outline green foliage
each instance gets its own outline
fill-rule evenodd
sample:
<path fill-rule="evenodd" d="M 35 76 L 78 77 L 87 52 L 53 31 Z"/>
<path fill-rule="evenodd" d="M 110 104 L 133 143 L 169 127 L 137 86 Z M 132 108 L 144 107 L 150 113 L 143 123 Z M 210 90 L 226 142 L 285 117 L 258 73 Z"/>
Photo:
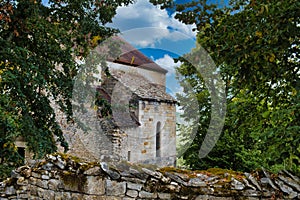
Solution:
<path fill-rule="evenodd" d="M 44 5 L 41 0 L 8 0 L 0 2 L 0 80 L 0 161 L 1 171 L 0 177 L 2 177 L 3 169 L 20 164 L 20 156 L 14 143 L 17 137 L 23 136 L 28 146 L 28 150 L 32 151 L 36 157 L 41 157 L 48 153 L 56 151 L 58 141 L 66 150 L 68 146 L 64 138 L 59 124 L 55 118 L 55 113 L 50 104 L 50 99 L 57 103 L 62 111 L 66 114 L 68 120 L 72 122 L 72 106 L 70 100 L 72 96 L 73 79 L 78 73 L 80 65 L 74 59 L 80 59 L 87 56 L 92 48 L 106 38 L 118 31 L 105 27 L 106 23 L 111 22 L 112 17 L 116 14 L 116 7 L 127 5 L 133 1 L 129 0 L 102 1 L 86 0 L 50 0 Z"/>
<path fill-rule="evenodd" d="M 201 1 L 184 4 L 174 5 L 178 12 L 176 18 L 187 24 L 195 23 L 197 28 L 197 40 L 199 44 L 193 51 L 197 51 L 202 46 L 213 59 L 218 67 L 226 86 L 227 106 L 227 115 L 221 137 L 214 148 L 207 157 L 199 159 L 198 152 L 206 134 L 211 115 L 211 104 L 209 100 L 212 95 L 209 89 L 205 87 L 204 75 L 200 74 L 186 63 L 179 67 L 178 72 L 185 78 L 184 90 L 185 94 L 179 96 L 179 100 L 187 100 L 192 98 L 185 85 L 188 82 L 195 90 L 200 112 L 199 119 L 189 114 L 193 112 L 193 107 L 184 107 L 184 117 L 193 123 L 193 129 L 197 129 L 197 135 L 192 144 L 183 155 L 186 164 L 193 168 L 219 167 L 247 171 L 260 167 L 264 167 L 274 171 L 282 169 L 289 169 L 299 174 L 300 144 L 299 138 L 300 122 L 298 111 L 300 106 L 299 102 L 300 76 L 299 68 L 300 50 L 300 2 L 296 0 L 286 0 L 274 2 L 265 0 L 248 1 L 241 0 L 233 2 L 227 7 L 221 7 Z M 191 132 L 185 132 L 187 141 Z"/>

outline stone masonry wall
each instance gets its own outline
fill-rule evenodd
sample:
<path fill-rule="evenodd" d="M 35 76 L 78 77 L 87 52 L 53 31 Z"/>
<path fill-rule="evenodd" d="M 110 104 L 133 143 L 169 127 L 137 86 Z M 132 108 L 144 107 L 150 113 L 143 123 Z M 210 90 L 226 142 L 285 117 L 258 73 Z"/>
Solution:
<path fill-rule="evenodd" d="M 287 171 L 277 174 L 270 174 L 265 171 L 251 173 L 240 173 L 227 170 L 213 169 L 205 171 L 190 171 L 177 169 L 170 167 L 158 169 L 154 166 L 135 165 L 125 162 L 110 163 L 102 162 L 87 163 L 63 154 L 55 154 L 47 156 L 45 160 L 40 161 L 31 166 L 23 166 L 13 171 L 10 178 L 0 183 L 0 199 L 5 200 L 18 199 L 71 200 L 79 199 L 88 200 L 120 200 L 143 199 L 181 199 L 218 200 L 249 199 L 253 200 L 264 199 L 300 199 L 300 182 L 298 177 L 294 176 Z"/>
<path fill-rule="evenodd" d="M 167 84 L 166 83 L 166 77 L 164 73 L 153 71 L 145 69 L 138 67 L 134 67 L 126 65 L 116 63 L 108 62 L 109 69 L 121 70 L 130 73 L 137 73 L 145 77 L 147 77 L 147 79 L 153 83 L 163 85 Z M 147 64 L 150 65 L 151 65 L 151 63 Z M 151 66 L 148 67 L 151 68 Z M 148 65 L 143 65 L 146 66 Z"/>
<path fill-rule="evenodd" d="M 137 158 L 145 163 L 155 163 L 160 166 L 165 166 L 174 165 L 176 158 L 176 109 L 175 104 L 162 102 L 140 101 L 139 120 L 141 123 L 141 133 L 137 139 L 139 143 L 131 145 L 134 147 L 135 145 L 140 152 L 136 152 Z M 160 132 L 160 155 L 158 158 L 156 155 L 156 134 L 158 121 L 161 124 L 159 132 Z M 133 136 L 128 138 L 134 138 Z M 142 105 L 144 102 L 144 106 Z"/>

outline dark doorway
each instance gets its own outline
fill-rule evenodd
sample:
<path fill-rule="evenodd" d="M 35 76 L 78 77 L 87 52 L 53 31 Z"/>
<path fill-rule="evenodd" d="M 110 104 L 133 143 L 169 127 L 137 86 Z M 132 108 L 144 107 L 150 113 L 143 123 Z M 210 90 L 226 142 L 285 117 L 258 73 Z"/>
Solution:
<path fill-rule="evenodd" d="M 21 158 L 23 163 L 25 163 L 25 147 L 18 147 L 18 153 Z"/>

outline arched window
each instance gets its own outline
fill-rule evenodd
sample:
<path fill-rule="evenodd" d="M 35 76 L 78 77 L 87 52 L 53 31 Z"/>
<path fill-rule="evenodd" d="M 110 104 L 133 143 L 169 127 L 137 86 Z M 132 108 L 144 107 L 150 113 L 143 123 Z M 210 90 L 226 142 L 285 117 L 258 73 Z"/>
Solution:
<path fill-rule="evenodd" d="M 156 157 L 161 157 L 161 150 L 160 152 L 161 146 L 161 122 L 157 122 L 156 129 Z"/>

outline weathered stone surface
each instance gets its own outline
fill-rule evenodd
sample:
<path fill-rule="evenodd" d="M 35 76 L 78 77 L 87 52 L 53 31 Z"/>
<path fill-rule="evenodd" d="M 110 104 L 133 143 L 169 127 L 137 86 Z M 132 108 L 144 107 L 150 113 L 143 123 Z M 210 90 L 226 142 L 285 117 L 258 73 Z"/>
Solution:
<path fill-rule="evenodd" d="M 16 194 L 16 191 L 14 187 L 12 186 L 10 186 L 6 188 L 5 193 L 6 194 L 8 195 L 12 195 Z"/>
<path fill-rule="evenodd" d="M 60 180 L 52 179 L 50 180 L 49 180 L 48 184 L 48 188 L 51 190 L 56 191 L 60 189 L 61 188 L 63 188 L 63 185 Z"/>
<path fill-rule="evenodd" d="M 168 200 L 171 199 L 171 194 L 169 193 L 158 193 L 159 200 L 160 199 Z"/>
<path fill-rule="evenodd" d="M 24 169 L 25 170 L 21 170 L 20 173 L 23 177 L 28 178 L 31 176 L 31 171 L 32 173 L 31 167 L 30 169 L 27 165 Z"/>
<path fill-rule="evenodd" d="M 243 191 L 242 192 L 243 196 L 250 197 L 257 197 L 261 196 L 261 192 L 260 191 L 252 190 L 245 190 Z"/>
<path fill-rule="evenodd" d="M 57 159 L 56 159 L 54 164 L 61 169 L 65 169 L 67 162 L 64 160 L 59 156 L 57 156 Z"/>
<path fill-rule="evenodd" d="M 233 200 L 233 198 L 231 197 L 216 197 L 208 195 L 200 195 L 194 200 Z"/>
<path fill-rule="evenodd" d="M 129 173 L 135 177 L 141 179 L 145 179 L 145 181 L 148 177 L 147 173 L 143 173 L 143 171 L 138 171 L 138 170 L 131 167 L 129 169 Z M 151 170 L 147 170 L 150 172 L 151 172 Z"/>
<path fill-rule="evenodd" d="M 72 193 L 71 195 L 71 199 L 74 200 L 82 200 L 83 198 L 83 194 L 76 193 Z"/>
<path fill-rule="evenodd" d="M 135 200 L 136 198 L 127 197 L 123 197 L 122 200 Z"/>
<path fill-rule="evenodd" d="M 105 183 L 102 177 L 98 176 L 88 176 L 87 178 L 84 192 L 88 194 L 97 195 L 104 195 L 105 193 Z"/>
<path fill-rule="evenodd" d="M 133 178 L 127 177 L 121 177 L 121 180 L 134 183 L 142 184 L 146 183 L 146 179 Z"/>
<path fill-rule="evenodd" d="M 34 172 L 32 172 L 32 177 L 37 178 L 41 178 L 41 174 Z"/>
<path fill-rule="evenodd" d="M 297 197 L 297 193 L 294 191 L 293 190 L 293 189 L 285 184 L 284 183 L 283 181 L 279 180 L 275 180 L 275 182 L 280 188 L 283 192 L 289 195 L 288 197 L 290 198 L 294 198 Z"/>
<path fill-rule="evenodd" d="M 101 162 L 100 165 L 101 165 L 101 169 L 105 172 L 113 179 L 115 179 L 115 180 L 120 178 L 120 174 L 114 171 L 110 170 L 106 162 Z"/>
<path fill-rule="evenodd" d="M 88 170 L 84 171 L 84 174 L 87 175 L 93 176 L 97 176 L 101 174 L 101 168 L 98 166 L 94 166 L 96 167 L 89 168 Z"/>
<path fill-rule="evenodd" d="M 142 184 L 137 184 L 129 182 L 127 184 L 127 188 L 132 190 L 141 191 L 141 190 L 143 186 Z"/>
<path fill-rule="evenodd" d="M 300 192 L 300 185 L 295 181 L 291 178 L 282 176 L 283 175 L 278 175 L 279 180 L 280 179 L 285 183 L 295 189 L 299 192 Z"/>
<path fill-rule="evenodd" d="M 231 184 L 233 188 L 233 189 L 238 190 L 243 190 L 245 187 L 245 185 L 241 182 L 233 178 L 230 180 L 232 180 Z"/>
<path fill-rule="evenodd" d="M 167 192 L 173 193 L 177 193 L 180 192 L 181 187 L 178 183 L 174 182 L 170 182 L 172 183 L 163 186 L 163 189 Z"/>
<path fill-rule="evenodd" d="M 183 181 L 181 178 L 174 174 L 167 172 L 166 171 L 165 175 L 172 179 L 172 180 L 185 186 L 187 186 L 187 182 Z"/>
<path fill-rule="evenodd" d="M 41 188 L 48 189 L 48 181 L 40 179 L 37 179 L 36 184 L 37 186 Z"/>
<path fill-rule="evenodd" d="M 273 182 L 269 174 L 266 170 L 263 169 L 263 172 L 266 177 L 265 178 L 267 182 L 273 189 L 278 190 L 278 189 Z"/>
<path fill-rule="evenodd" d="M 246 187 L 253 189 L 251 190 L 256 190 L 256 188 L 254 186 L 249 183 L 247 179 L 243 178 L 243 182 L 245 183 Z"/>
<path fill-rule="evenodd" d="M 54 167 L 54 164 L 52 163 L 46 163 L 46 164 L 42 166 L 42 169 L 49 171 L 53 169 L 52 168 Z"/>
<path fill-rule="evenodd" d="M 42 177 L 41 178 L 45 180 L 49 180 L 51 178 L 47 175 L 42 175 Z"/>
<path fill-rule="evenodd" d="M 12 170 L 11 174 L 11 178 L 18 178 L 22 176 L 16 171 L 16 170 Z"/>
<path fill-rule="evenodd" d="M 138 192 L 135 190 L 127 190 L 126 195 L 130 197 L 137 197 L 138 196 Z"/>
<path fill-rule="evenodd" d="M 188 183 L 189 186 L 196 187 L 204 187 L 208 185 L 205 183 L 205 182 L 198 178 L 191 178 Z"/>
<path fill-rule="evenodd" d="M 252 174 L 245 173 L 246 177 L 227 174 L 228 175 L 207 175 L 199 173 L 190 172 L 185 174 L 186 171 L 176 172 L 171 171 L 150 169 L 129 164 L 114 164 L 108 163 L 96 164 L 80 163 L 70 159 L 70 157 L 65 158 L 55 155 L 40 163 L 36 163 L 33 168 L 25 167 L 18 168 L 12 175 L 15 178 L 10 178 L 0 183 L 0 199 L 4 200 L 27 199 L 38 200 L 42 199 L 47 200 L 69 200 L 73 199 L 94 200 L 118 200 L 147 199 L 200 199 L 219 200 L 242 199 L 248 200 L 269 199 L 295 199 L 300 198 L 298 177 L 292 175 L 287 172 L 283 172 L 278 175 L 271 175 L 267 172 L 256 172 Z M 60 161 L 66 165 L 60 168 L 54 164 L 51 170 L 46 170 L 44 166 L 52 166 L 48 164 Z"/>
<path fill-rule="evenodd" d="M 17 180 L 17 185 L 23 186 L 28 184 L 28 180 L 26 179 L 24 178 L 26 177 L 19 177 Z"/>
<path fill-rule="evenodd" d="M 157 194 L 156 193 L 152 193 L 144 191 L 141 191 L 139 194 L 139 196 L 140 198 L 153 199 L 157 198 Z"/>
<path fill-rule="evenodd" d="M 108 180 L 106 180 L 106 194 L 109 196 L 125 196 L 126 190 L 126 182 L 119 182 Z"/>
<path fill-rule="evenodd" d="M 298 183 L 300 183 L 300 178 L 291 174 L 289 171 L 285 170 L 284 170 L 281 172 L 287 175 L 291 178 Z"/>
<path fill-rule="evenodd" d="M 257 189 L 261 191 L 261 188 L 256 179 L 249 173 L 244 173 L 247 178 Z"/>

